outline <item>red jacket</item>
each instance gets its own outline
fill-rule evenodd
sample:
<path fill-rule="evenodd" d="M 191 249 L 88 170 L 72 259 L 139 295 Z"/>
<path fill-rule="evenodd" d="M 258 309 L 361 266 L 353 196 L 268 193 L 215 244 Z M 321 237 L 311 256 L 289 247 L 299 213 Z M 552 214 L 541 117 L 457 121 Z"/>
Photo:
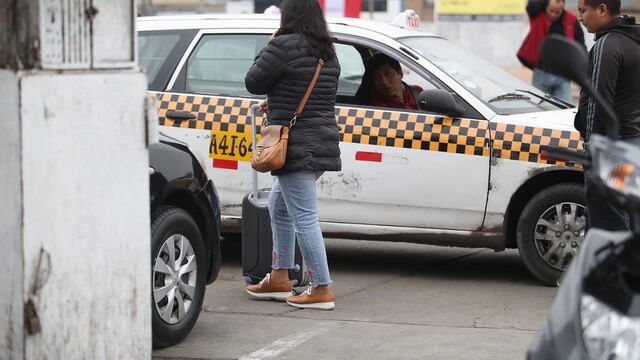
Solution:
<path fill-rule="evenodd" d="M 424 90 L 418 86 L 411 86 L 403 83 L 405 87 L 404 97 L 405 101 L 398 101 L 375 94 L 375 91 L 372 92 L 373 97 L 371 100 L 370 105 L 378 107 L 386 107 L 404 109 L 418 109 L 417 99 L 415 97 Z"/>
<path fill-rule="evenodd" d="M 523 65 L 531 69 L 536 68 L 540 66 L 539 49 L 543 41 L 547 35 L 552 24 L 551 20 L 546 15 L 544 11 L 542 11 L 534 18 L 530 20 L 530 29 L 521 46 L 516 55 Z M 563 18 L 563 26 L 565 35 L 570 39 L 575 41 L 575 36 L 577 21 L 577 17 L 571 11 L 566 11 Z"/>

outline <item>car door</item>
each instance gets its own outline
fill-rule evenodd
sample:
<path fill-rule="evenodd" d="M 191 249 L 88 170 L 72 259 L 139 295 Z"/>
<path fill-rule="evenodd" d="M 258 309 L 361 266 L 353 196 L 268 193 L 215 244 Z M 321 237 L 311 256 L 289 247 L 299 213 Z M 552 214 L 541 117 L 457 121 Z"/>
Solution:
<path fill-rule="evenodd" d="M 464 116 L 453 118 L 436 113 L 375 107 L 359 104 L 355 98 L 355 91 L 364 71 L 363 57 L 368 53 L 383 52 L 399 61 L 403 68 L 405 82 L 410 85 L 418 85 L 424 89 L 447 89 L 445 85 L 397 51 L 368 41 L 359 42 L 351 38 L 341 40 L 336 47 L 342 70 L 338 88 L 337 121 L 341 130 L 343 170 L 338 173 L 327 173 L 319 180 L 319 195 L 321 200 L 332 201 L 331 212 L 322 214 L 323 221 L 344 222 L 348 218 L 350 223 L 409 227 L 465 230 L 475 230 L 481 227 L 484 215 L 489 181 L 490 158 L 489 123 L 467 105 Z"/>
<path fill-rule="evenodd" d="M 206 167 L 209 177 L 215 180 L 221 202 L 223 217 L 241 217 L 242 198 L 252 190 L 252 170 L 249 163 L 251 155 L 251 130 L 250 107 L 265 96 L 256 97 L 247 91 L 244 84 L 244 76 L 253 63 L 256 53 L 268 43 L 269 34 L 239 32 L 235 33 L 224 30 L 200 31 L 190 46 L 168 85 L 167 90 L 159 94 L 159 111 L 161 130 L 169 135 L 185 142 L 196 152 L 208 157 Z M 272 180 L 268 174 L 261 174 L 261 186 L 270 186 Z"/>

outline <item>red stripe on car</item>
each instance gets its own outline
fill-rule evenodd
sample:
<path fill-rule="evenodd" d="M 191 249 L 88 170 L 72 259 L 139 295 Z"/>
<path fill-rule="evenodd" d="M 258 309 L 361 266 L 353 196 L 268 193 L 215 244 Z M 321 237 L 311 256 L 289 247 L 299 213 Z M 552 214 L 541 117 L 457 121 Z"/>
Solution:
<path fill-rule="evenodd" d="M 213 162 L 213 167 L 218 168 L 236 170 L 238 169 L 238 161 L 234 160 L 215 159 L 214 157 Z"/>
<path fill-rule="evenodd" d="M 356 153 L 355 158 L 358 162 L 359 161 L 382 162 L 382 153 L 376 152 L 368 152 L 359 151 L 357 152 Z"/>

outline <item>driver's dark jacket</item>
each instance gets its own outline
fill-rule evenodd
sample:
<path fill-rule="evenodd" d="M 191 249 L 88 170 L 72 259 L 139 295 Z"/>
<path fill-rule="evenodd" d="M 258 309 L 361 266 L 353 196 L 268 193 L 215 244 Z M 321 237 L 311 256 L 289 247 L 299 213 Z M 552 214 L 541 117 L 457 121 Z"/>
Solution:
<path fill-rule="evenodd" d="M 618 17 L 596 33 L 596 41 L 589 53 L 589 69 L 592 82 L 596 90 L 614 110 L 620 121 L 620 138 L 627 138 L 640 136 L 640 26 L 636 24 L 634 17 Z M 606 124 L 609 120 L 602 109 L 582 90 L 580 97 L 580 102 L 574 125 L 586 141 L 592 133 L 605 134 L 607 129 Z"/>

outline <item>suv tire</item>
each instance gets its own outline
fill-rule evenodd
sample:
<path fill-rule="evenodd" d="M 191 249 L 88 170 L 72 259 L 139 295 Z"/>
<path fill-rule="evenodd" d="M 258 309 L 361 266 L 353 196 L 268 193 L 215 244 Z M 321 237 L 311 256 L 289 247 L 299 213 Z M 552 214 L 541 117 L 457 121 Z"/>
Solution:
<path fill-rule="evenodd" d="M 202 236 L 193 218 L 183 209 L 167 206 L 162 206 L 153 213 L 151 229 L 152 319 L 153 344 L 155 348 L 170 346 L 178 343 L 189 333 L 195 324 L 201 311 L 206 285 L 206 260 Z M 169 255 L 170 251 L 174 252 L 173 269 L 168 270 L 172 261 Z"/>

